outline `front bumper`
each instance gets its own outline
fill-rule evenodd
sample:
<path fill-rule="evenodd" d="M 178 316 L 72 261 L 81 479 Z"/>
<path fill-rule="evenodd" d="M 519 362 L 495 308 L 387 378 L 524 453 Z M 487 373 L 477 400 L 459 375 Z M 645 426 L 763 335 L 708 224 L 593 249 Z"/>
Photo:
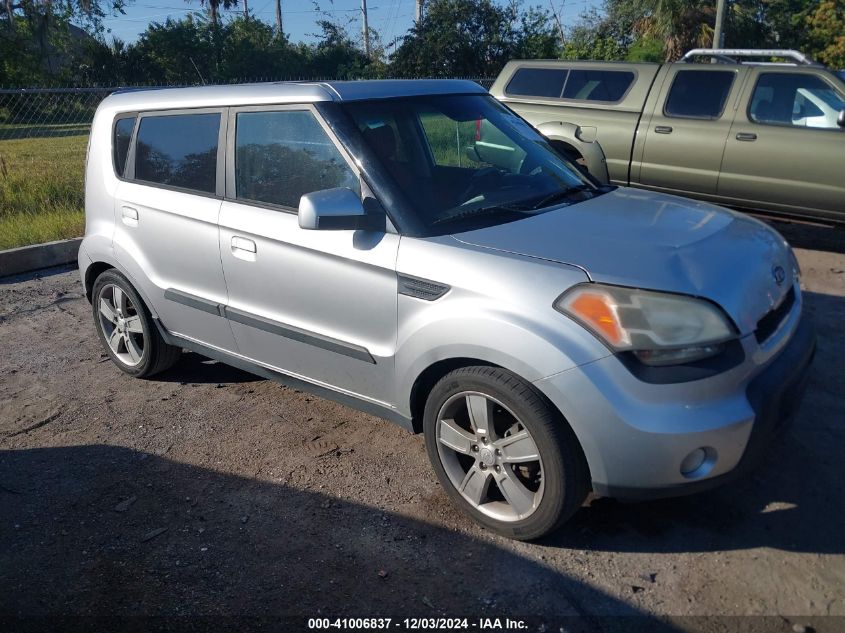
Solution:
<path fill-rule="evenodd" d="M 685 495 L 718 486 L 752 468 L 761 460 L 772 440 L 794 414 L 807 382 L 808 370 L 815 351 L 815 335 L 812 325 L 803 318 L 792 331 L 788 341 L 762 368 L 750 360 L 741 366 L 712 378 L 675 385 L 649 385 L 634 378 L 614 356 L 539 381 L 535 383 L 563 412 L 579 439 L 590 467 L 594 492 L 599 495 L 635 500 Z M 705 446 L 715 457 L 711 466 L 691 476 L 681 473 L 680 464 L 690 452 Z M 747 358 L 754 359 L 753 343 L 745 341 Z"/>

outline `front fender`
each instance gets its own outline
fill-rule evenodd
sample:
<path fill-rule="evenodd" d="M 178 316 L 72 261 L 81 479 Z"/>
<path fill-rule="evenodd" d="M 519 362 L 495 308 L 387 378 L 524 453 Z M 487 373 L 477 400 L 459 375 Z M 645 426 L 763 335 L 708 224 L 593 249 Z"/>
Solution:
<path fill-rule="evenodd" d="M 596 139 L 596 128 L 579 126 L 572 123 L 554 121 L 541 124 L 536 128 L 540 133 L 551 141 L 558 141 L 568 145 L 581 154 L 591 176 L 604 184 L 609 183 L 609 175 L 606 162 L 606 158 L 602 148 Z"/>
<path fill-rule="evenodd" d="M 464 302 L 447 302 L 444 306 L 410 317 L 400 329 L 396 358 L 396 393 L 402 395 L 396 404 L 402 414 L 411 417 L 410 397 L 414 384 L 427 368 L 443 360 L 470 359 L 502 367 L 531 382 L 594 360 L 609 353 L 590 336 L 585 336 L 573 322 L 562 317 L 554 324 L 508 312 L 488 309 L 478 316 L 466 316 L 478 312 L 468 305 L 457 305 Z M 414 307 L 401 305 L 419 300 L 400 297 L 400 315 Z"/>

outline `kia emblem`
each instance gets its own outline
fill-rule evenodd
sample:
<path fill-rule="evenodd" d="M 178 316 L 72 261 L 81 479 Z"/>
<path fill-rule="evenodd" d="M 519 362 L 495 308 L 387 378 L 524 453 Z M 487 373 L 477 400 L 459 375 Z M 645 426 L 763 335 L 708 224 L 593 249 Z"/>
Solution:
<path fill-rule="evenodd" d="M 772 268 L 772 275 L 777 285 L 779 286 L 783 284 L 786 278 L 786 273 L 783 267 L 777 265 Z"/>

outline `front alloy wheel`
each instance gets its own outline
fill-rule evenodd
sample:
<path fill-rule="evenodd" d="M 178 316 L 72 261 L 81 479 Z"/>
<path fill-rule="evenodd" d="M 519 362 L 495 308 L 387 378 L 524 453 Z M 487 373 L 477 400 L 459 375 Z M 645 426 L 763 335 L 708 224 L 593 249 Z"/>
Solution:
<path fill-rule="evenodd" d="M 530 432 L 514 413 L 492 396 L 473 391 L 456 393 L 441 407 L 437 424 L 438 452 L 442 464 L 451 482 L 467 502 L 482 513 L 501 521 L 511 522 L 527 518 L 538 508 L 543 496 L 543 465 L 535 442 Z"/>
<path fill-rule="evenodd" d="M 458 368 L 445 376 L 431 389 L 426 403 L 423 422 L 427 452 L 438 478 L 446 491 L 463 510 L 483 526 L 508 537 L 523 540 L 536 539 L 556 529 L 580 507 L 589 489 L 589 474 L 585 459 L 574 433 L 557 410 L 536 388 L 505 369 L 486 366 Z"/>

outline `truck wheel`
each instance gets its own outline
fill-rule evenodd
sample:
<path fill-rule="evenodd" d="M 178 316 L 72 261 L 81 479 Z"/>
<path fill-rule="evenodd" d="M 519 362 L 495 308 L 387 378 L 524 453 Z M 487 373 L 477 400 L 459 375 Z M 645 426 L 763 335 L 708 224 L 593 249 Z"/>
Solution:
<path fill-rule="evenodd" d="M 453 500 L 478 523 L 502 535 L 519 540 L 536 539 L 556 529 L 576 512 L 588 493 L 588 477 L 586 463 L 574 433 L 548 401 L 531 385 L 505 369 L 479 366 L 458 369 L 449 373 L 434 386 L 427 400 L 424 415 L 424 431 L 427 451 L 439 480 Z"/>

